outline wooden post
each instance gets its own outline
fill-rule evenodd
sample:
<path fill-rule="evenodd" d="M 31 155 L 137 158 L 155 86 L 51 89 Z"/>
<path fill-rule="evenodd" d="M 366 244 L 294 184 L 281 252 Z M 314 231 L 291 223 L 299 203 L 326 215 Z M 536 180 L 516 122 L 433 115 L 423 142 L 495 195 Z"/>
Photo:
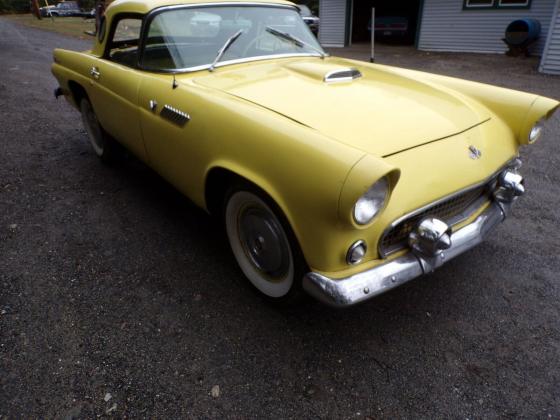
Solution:
<path fill-rule="evenodd" d="M 31 8 L 33 15 L 34 15 L 40 20 L 42 19 L 41 12 L 40 14 L 40 9 L 39 5 L 38 0 L 31 0 Z"/>
<path fill-rule="evenodd" d="M 52 14 L 47 0 L 44 0 L 45 4 L 47 8 L 47 12 L 49 16 L 50 16 L 52 21 L 54 22 L 54 16 Z"/>
<path fill-rule="evenodd" d="M 107 5 L 105 1 L 106 0 L 96 0 L 95 5 L 95 30 L 96 34 L 99 33 L 101 22 L 101 20 L 104 15 L 105 9 Z"/>
<path fill-rule="evenodd" d="M 370 61 L 372 64 L 375 60 L 375 45 L 374 47 L 375 39 L 375 8 L 372 8 L 371 19 L 371 52 Z"/>

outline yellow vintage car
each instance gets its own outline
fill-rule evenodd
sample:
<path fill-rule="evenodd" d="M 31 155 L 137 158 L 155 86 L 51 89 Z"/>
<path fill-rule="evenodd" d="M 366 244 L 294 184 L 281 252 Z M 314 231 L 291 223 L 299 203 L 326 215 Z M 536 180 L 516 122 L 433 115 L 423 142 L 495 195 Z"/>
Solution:
<path fill-rule="evenodd" d="M 52 70 L 60 86 L 54 91 L 79 109 L 94 152 L 104 161 L 112 161 L 124 146 L 197 204 L 223 221 L 237 264 L 256 289 L 274 302 L 291 302 L 305 291 L 326 304 L 341 307 L 362 302 L 429 272 L 481 242 L 508 214 L 512 204 L 525 192 L 518 149 L 539 139 L 543 123 L 560 105 L 557 101 L 531 94 L 416 71 L 332 57 L 326 54 L 301 18 L 294 4 L 281 0 L 234 1 L 175 0 L 117 0 L 108 7 L 91 50 L 82 53 L 55 49 Z"/>

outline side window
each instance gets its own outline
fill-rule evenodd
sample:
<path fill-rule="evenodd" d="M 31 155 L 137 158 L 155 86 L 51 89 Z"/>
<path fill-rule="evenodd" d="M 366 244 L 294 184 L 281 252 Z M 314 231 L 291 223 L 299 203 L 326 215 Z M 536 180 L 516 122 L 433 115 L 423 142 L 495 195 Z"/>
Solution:
<path fill-rule="evenodd" d="M 211 61 L 211 55 L 215 56 L 216 52 L 225 40 L 224 36 L 219 36 L 221 32 L 226 34 L 222 17 L 218 14 L 206 11 L 187 9 L 170 12 L 164 12 L 156 15 L 149 25 L 144 53 L 142 60 L 142 65 L 152 70 L 166 70 L 183 68 Z"/>
<path fill-rule="evenodd" d="M 139 18 L 123 18 L 118 20 L 112 38 L 109 43 L 109 59 L 111 60 L 130 67 L 135 67 L 137 63 L 138 49 L 142 20 Z"/>

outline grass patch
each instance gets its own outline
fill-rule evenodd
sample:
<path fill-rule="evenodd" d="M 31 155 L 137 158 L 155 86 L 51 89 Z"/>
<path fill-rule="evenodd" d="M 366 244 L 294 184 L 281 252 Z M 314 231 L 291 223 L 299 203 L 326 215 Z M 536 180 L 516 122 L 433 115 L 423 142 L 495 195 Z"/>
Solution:
<path fill-rule="evenodd" d="M 21 24 L 27 26 L 59 33 L 65 35 L 71 36 L 83 39 L 92 39 L 92 37 L 84 34 L 84 31 L 93 31 L 95 28 L 95 21 L 91 19 L 86 20 L 81 17 L 54 17 L 54 20 L 48 17 L 41 20 L 30 14 L 18 14 L 14 15 L 4 15 L 2 17 Z"/>

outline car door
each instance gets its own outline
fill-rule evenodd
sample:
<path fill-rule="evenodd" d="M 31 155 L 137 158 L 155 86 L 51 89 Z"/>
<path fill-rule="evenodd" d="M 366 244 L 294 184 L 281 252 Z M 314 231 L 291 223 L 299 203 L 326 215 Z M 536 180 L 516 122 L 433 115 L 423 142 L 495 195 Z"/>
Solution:
<path fill-rule="evenodd" d="M 198 185 L 205 168 L 213 143 L 206 141 L 207 133 L 205 110 L 207 106 L 196 92 L 196 88 L 183 79 L 178 87 L 174 88 L 173 76 L 167 75 L 146 73 L 142 78 L 139 100 L 141 126 L 149 160 L 151 166 L 178 189 L 194 200 L 197 192 L 193 189 Z"/>
<path fill-rule="evenodd" d="M 138 95 L 141 72 L 137 67 L 138 46 L 142 22 L 141 15 L 115 15 L 110 32 L 104 57 L 93 59 L 89 73 L 91 80 L 90 98 L 97 116 L 103 128 L 142 160 L 146 161 L 146 153 L 140 127 L 138 104 Z"/>
<path fill-rule="evenodd" d="M 204 38 L 200 35 L 195 40 L 192 21 L 201 17 L 196 12 L 185 9 L 173 15 L 164 13 L 158 14 L 148 25 L 145 37 L 143 55 L 140 60 L 140 65 L 144 70 L 140 87 L 139 100 L 141 127 L 150 164 L 158 172 L 181 191 L 195 201 L 199 199 L 200 191 L 195 188 L 200 185 L 209 156 L 215 153 L 216 142 L 207 141 L 212 128 L 209 121 L 209 108 L 198 87 L 191 79 L 196 75 L 184 74 L 173 76 L 170 72 L 185 66 L 174 50 L 181 43 L 172 41 L 181 38 L 181 42 L 195 43 L 201 41 L 200 50 L 207 47 L 203 45 Z M 205 25 L 206 31 L 202 35 L 210 33 L 215 36 L 216 29 Z"/>

